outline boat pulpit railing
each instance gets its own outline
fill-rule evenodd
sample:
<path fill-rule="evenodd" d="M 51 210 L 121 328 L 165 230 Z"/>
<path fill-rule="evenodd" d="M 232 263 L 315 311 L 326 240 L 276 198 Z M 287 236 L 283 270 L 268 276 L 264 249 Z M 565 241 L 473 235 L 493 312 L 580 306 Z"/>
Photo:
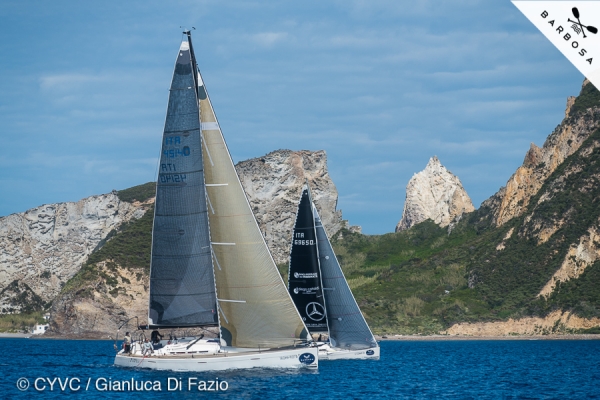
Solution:
<path fill-rule="evenodd" d="M 138 343 L 141 345 L 145 342 L 146 338 L 145 331 L 143 330 L 141 330 L 136 332 L 138 336 L 137 340 L 137 344 Z"/>

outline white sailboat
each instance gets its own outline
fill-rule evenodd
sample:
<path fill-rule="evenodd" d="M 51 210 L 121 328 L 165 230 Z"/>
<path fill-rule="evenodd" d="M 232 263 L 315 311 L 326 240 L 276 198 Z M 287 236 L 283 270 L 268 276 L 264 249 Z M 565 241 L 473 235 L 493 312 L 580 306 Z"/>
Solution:
<path fill-rule="evenodd" d="M 347 359 L 380 359 L 380 349 L 353 296 L 332 247 L 313 201 L 308 184 L 303 187 L 294 228 L 290 254 L 290 263 L 288 277 L 288 290 L 309 331 L 316 334 L 327 335 L 329 339 L 327 342 L 317 342 L 319 359 L 324 360 Z"/>
<path fill-rule="evenodd" d="M 220 338 L 212 339 L 195 338 L 162 340 L 151 353 L 144 354 L 142 343 L 134 343 L 129 353 L 120 350 L 113 363 L 120 366 L 183 371 L 201 371 L 259 367 L 274 368 L 318 368 L 317 349 L 307 346 L 310 336 L 288 293 L 262 235 L 235 170 L 195 59 L 190 32 L 185 31 L 175 64 L 163 137 L 156 196 L 152 244 L 148 329 L 164 329 L 217 326 Z"/>

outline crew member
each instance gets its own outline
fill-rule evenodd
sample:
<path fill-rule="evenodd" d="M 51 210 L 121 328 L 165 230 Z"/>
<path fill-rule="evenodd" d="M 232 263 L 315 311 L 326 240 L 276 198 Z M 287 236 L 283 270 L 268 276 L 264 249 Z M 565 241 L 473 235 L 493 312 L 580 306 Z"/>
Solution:
<path fill-rule="evenodd" d="M 124 353 L 130 353 L 132 340 L 129 332 L 126 332 L 123 342 Z"/>

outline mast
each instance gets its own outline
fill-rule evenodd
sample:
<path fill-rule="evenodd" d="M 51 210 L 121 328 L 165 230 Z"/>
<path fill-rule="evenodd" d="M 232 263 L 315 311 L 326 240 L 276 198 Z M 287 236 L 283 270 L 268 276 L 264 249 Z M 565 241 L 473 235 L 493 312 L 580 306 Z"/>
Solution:
<path fill-rule="evenodd" d="M 191 43 L 190 32 L 186 31 L 176 59 L 170 91 L 164 130 L 157 183 L 153 230 L 150 275 L 149 325 L 153 327 L 173 327 L 214 326 L 219 325 L 216 302 L 216 289 L 211 254 L 211 246 L 204 177 L 196 62 Z"/>

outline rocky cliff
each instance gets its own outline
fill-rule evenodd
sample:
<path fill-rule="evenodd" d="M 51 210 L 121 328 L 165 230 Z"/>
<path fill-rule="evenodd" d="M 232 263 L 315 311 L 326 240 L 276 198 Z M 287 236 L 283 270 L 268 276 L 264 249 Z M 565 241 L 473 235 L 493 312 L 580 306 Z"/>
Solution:
<path fill-rule="evenodd" d="M 3 293 L 0 299 L 0 313 L 20 312 L 27 305 L 17 299 L 26 292 L 31 291 L 45 302 L 51 301 L 59 292 L 63 284 L 75 275 L 83 263 L 92 252 L 103 244 L 108 235 L 125 222 L 142 216 L 145 211 L 144 205 L 125 202 L 120 200 L 117 194 L 114 192 L 109 194 L 94 196 L 75 202 L 61 203 L 44 205 L 24 212 L 0 218 L 0 289 Z M 5 291 L 9 287 L 13 288 L 9 291 Z M 11 284 L 18 281 L 18 285 Z"/>
<path fill-rule="evenodd" d="M 425 169 L 411 177 L 406 189 L 406 198 L 402 217 L 396 227 L 396 232 L 404 230 L 428 219 L 443 227 L 447 226 L 454 220 L 458 218 L 464 213 L 473 211 L 474 207 L 469 197 L 458 178 L 446 169 L 435 155 L 429 161 Z"/>
<path fill-rule="evenodd" d="M 443 333 L 451 335 L 460 335 L 480 337 L 491 336 L 534 335 L 567 334 L 593 328 L 600 326 L 600 319 L 595 317 L 590 319 L 580 317 L 570 312 L 555 311 L 543 317 L 528 317 L 517 319 L 510 318 L 506 321 L 500 322 L 486 322 L 455 324 Z"/>
<path fill-rule="evenodd" d="M 498 314 L 543 317 L 557 310 L 587 318 L 600 317 L 600 270 L 600 185 L 600 93 L 592 84 L 585 81 L 578 97 L 568 99 L 565 119 L 548 138 L 542 148 L 532 145 L 522 166 L 513 174 L 506 187 L 484 202 L 473 218 L 479 226 L 479 236 L 490 238 L 494 247 L 477 246 L 468 269 L 470 287 L 476 289 Z"/>
<path fill-rule="evenodd" d="M 136 325 L 145 323 L 148 310 L 148 294 L 149 276 L 141 270 L 122 267 L 109 261 L 104 261 L 96 264 L 95 269 L 96 274 L 92 276 L 87 276 L 85 282 L 78 282 L 75 290 L 66 290 L 54 301 L 51 310 L 50 328 L 47 334 L 54 336 L 81 338 L 106 338 L 115 336 L 122 324 L 126 330 L 135 330 Z"/>
<path fill-rule="evenodd" d="M 347 222 L 342 220 L 342 210 L 336 210 L 338 195 L 337 190 L 328 173 L 327 166 L 327 157 L 325 151 L 302 151 L 278 150 L 264 156 L 237 163 L 236 169 L 258 222 L 276 262 L 280 264 L 288 262 L 291 235 L 302 187 L 306 181 L 310 185 L 314 200 L 329 235 L 334 235 L 341 227 L 348 227 Z"/>
<path fill-rule="evenodd" d="M 576 104 L 575 97 L 568 97 L 564 120 L 549 136 L 541 148 L 532 143 L 525 157 L 523 164 L 510 178 L 505 186 L 481 205 L 492 208 L 494 223 L 498 226 L 502 225 L 511 219 L 522 214 L 527 207 L 531 198 L 538 192 L 546 180 L 568 157 L 576 152 L 584 141 L 600 126 L 600 107 L 596 106 L 588 107 L 584 104 L 580 105 Z M 586 98 L 596 88 L 586 79 L 583 84 L 578 103 L 585 103 Z"/>

